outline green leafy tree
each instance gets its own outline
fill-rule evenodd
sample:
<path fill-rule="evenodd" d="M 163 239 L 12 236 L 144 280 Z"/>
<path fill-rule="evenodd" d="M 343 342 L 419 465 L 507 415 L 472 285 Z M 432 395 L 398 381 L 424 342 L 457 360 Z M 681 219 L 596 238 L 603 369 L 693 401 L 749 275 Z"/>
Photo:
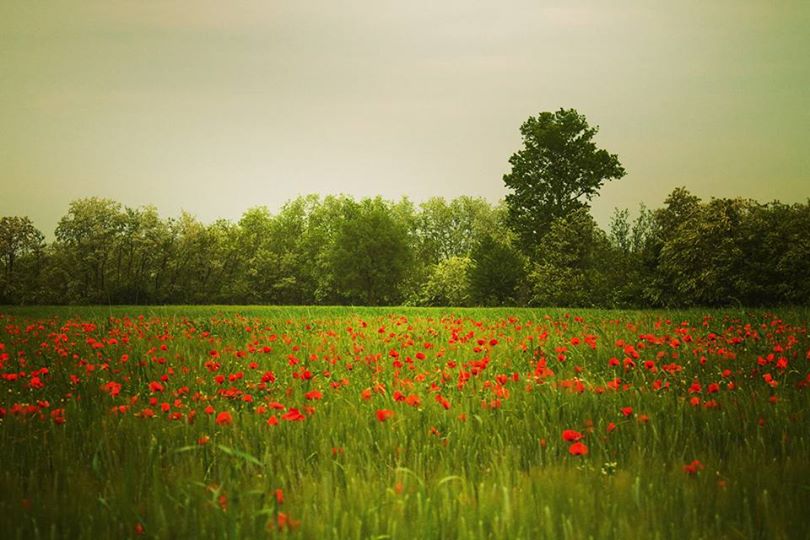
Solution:
<path fill-rule="evenodd" d="M 663 243 L 682 233 L 679 229 L 682 225 L 693 217 L 701 208 L 701 200 L 683 187 L 677 187 L 667 197 L 664 202 L 665 206 L 655 212 L 654 217 L 659 237 Z"/>
<path fill-rule="evenodd" d="M 471 298 L 470 273 L 473 263 L 469 257 L 452 256 L 434 265 L 428 279 L 423 285 L 420 296 L 421 305 L 438 306 L 466 306 L 470 304 Z"/>
<path fill-rule="evenodd" d="M 194 303 L 197 291 L 203 289 L 210 278 L 212 272 L 211 255 L 211 241 L 206 226 L 190 213 L 183 211 L 178 219 L 169 220 L 169 238 L 165 244 L 162 258 L 166 266 L 164 271 L 155 275 L 155 289 L 159 291 L 161 302 L 178 303 Z M 214 294 L 208 291 L 209 302 L 213 302 Z"/>
<path fill-rule="evenodd" d="M 44 237 L 28 217 L 5 216 L 0 219 L 0 257 L 7 276 L 13 275 L 15 263 L 19 257 L 41 248 Z"/>
<path fill-rule="evenodd" d="M 796 305 L 810 305 L 810 234 L 810 200 L 805 203 L 792 205 L 787 212 L 780 212 L 780 205 L 772 205 L 775 218 L 780 221 L 782 233 L 778 242 L 770 245 L 776 246 L 780 253 L 776 267 L 781 277 L 778 281 L 779 294 L 776 300 L 767 303 L 774 304 L 780 301 Z"/>
<path fill-rule="evenodd" d="M 630 253 L 631 249 L 631 231 L 632 229 L 629 218 L 629 210 L 623 209 L 615 208 L 610 220 L 608 237 L 612 246 L 621 253 L 626 254 Z"/>
<path fill-rule="evenodd" d="M 406 224 L 396 218 L 389 205 L 379 197 L 346 204 L 344 216 L 337 227 L 330 258 L 336 293 L 344 302 L 368 305 L 392 304 L 400 301 L 402 297 L 401 287 L 410 266 L 412 258 L 412 249 Z"/>
<path fill-rule="evenodd" d="M 346 196 L 334 196 L 330 195 L 311 207 L 307 215 L 305 231 L 298 244 L 298 269 L 293 276 L 302 281 L 303 288 L 306 292 L 306 303 L 327 304 L 335 304 L 347 301 L 340 289 L 338 270 L 334 263 L 335 251 L 352 228 L 344 229 L 346 217 L 357 204 L 354 200 Z M 391 214 L 390 218 L 396 222 L 396 214 Z M 404 226 L 401 232 L 407 232 Z M 381 205 L 387 204 L 380 200 Z"/>
<path fill-rule="evenodd" d="M 628 209 L 616 209 L 609 224 L 608 237 L 610 244 L 610 253 L 605 255 L 605 260 L 609 260 L 611 264 L 604 264 L 602 270 L 608 282 L 608 295 L 606 299 L 606 305 L 614 307 L 634 307 L 647 304 L 646 296 L 656 268 L 657 258 L 648 262 L 645 258 L 649 243 L 654 237 L 655 230 L 651 211 L 641 204 L 637 218 L 631 222 Z"/>
<path fill-rule="evenodd" d="M 498 209 L 493 207 L 485 199 L 466 196 L 461 196 L 449 202 L 441 197 L 432 197 L 420 205 L 420 211 L 416 219 L 416 233 L 420 258 L 429 264 L 435 264 L 452 257 L 469 257 L 475 242 L 485 234 L 497 234 L 500 226 Z"/>
<path fill-rule="evenodd" d="M 585 208 L 579 208 L 564 218 L 559 218 L 552 223 L 550 230 L 541 241 L 538 260 L 534 264 L 529 280 L 532 285 L 532 304 L 577 307 L 602 306 L 609 302 L 609 284 L 607 268 L 610 260 L 610 246 L 607 236 L 598 226 Z"/>
<path fill-rule="evenodd" d="M 220 219 L 207 226 L 185 212 L 179 218 L 161 219 L 154 207 L 127 208 L 114 201 L 94 198 L 74 201 L 56 229 L 56 241 L 46 246 L 28 218 L 0 218 L 0 302 L 31 303 L 184 303 L 387 304 L 403 302 L 433 305 L 510 305 L 527 303 L 578 306 L 777 305 L 810 303 L 810 204 L 757 203 L 741 199 L 714 199 L 706 203 L 680 187 L 667 196 L 664 207 L 651 212 L 642 206 L 638 218 L 631 223 L 627 210 L 615 211 L 607 235 L 597 227 L 584 205 L 555 220 L 534 251 L 528 279 L 526 259 L 517 248 L 517 235 L 501 226 L 507 207 L 468 197 L 431 200 L 417 208 L 405 198 L 396 203 L 377 198 L 357 202 L 348 197 L 304 196 L 289 202 L 274 216 L 265 208 L 252 208 L 236 223 Z"/>
<path fill-rule="evenodd" d="M 65 261 L 68 266 L 66 270 L 71 282 L 71 300 L 95 303 L 107 303 L 112 301 L 111 295 L 113 288 L 115 258 L 113 254 L 116 246 L 120 241 L 125 223 L 125 214 L 120 203 L 112 200 L 93 197 L 74 201 L 70 203 L 67 215 L 60 219 L 55 231 L 56 238 L 67 256 Z"/>
<path fill-rule="evenodd" d="M 27 272 L 21 272 L 19 260 L 32 255 L 38 259 L 43 247 L 44 238 L 42 234 L 28 217 L 5 216 L 0 219 L 0 261 L 3 267 L 3 273 L 0 277 L 0 302 L 10 302 L 19 300 L 33 285 L 30 280 L 26 279 L 31 273 Z"/>
<path fill-rule="evenodd" d="M 636 253 L 641 253 L 650 242 L 654 239 L 655 233 L 655 227 L 654 212 L 641 203 L 639 206 L 639 214 L 633 223 L 630 233 L 630 251 Z"/>
<path fill-rule="evenodd" d="M 239 273 L 245 262 L 245 253 L 239 248 L 240 230 L 239 225 L 225 219 L 219 219 L 206 227 L 207 250 L 206 271 L 203 282 L 199 288 L 194 291 L 193 303 L 243 303 L 247 300 L 241 295 L 237 285 Z"/>
<path fill-rule="evenodd" d="M 160 271 L 158 258 L 161 251 L 161 244 L 167 233 L 167 226 L 165 221 L 161 219 L 155 207 L 148 206 L 138 209 L 124 208 L 122 215 L 122 229 L 116 237 L 111 251 L 110 292 L 110 301 L 117 303 L 135 304 L 156 302 L 155 292 L 151 287 L 152 281 L 151 276 Z"/>
<path fill-rule="evenodd" d="M 604 182 L 623 177 L 626 173 L 617 156 L 597 147 L 593 140 L 599 127 L 590 127 L 585 117 L 573 109 L 561 109 L 556 112 L 542 112 L 536 117 L 530 117 L 520 128 L 524 147 L 510 157 L 511 171 L 502 178 L 511 191 L 506 197 L 509 223 L 520 239 L 522 247 L 527 254 L 536 255 L 536 245 L 550 229 L 552 222 L 578 209 L 587 207 Z"/>
<path fill-rule="evenodd" d="M 523 286 L 526 276 L 526 262 L 517 249 L 509 242 L 509 238 L 503 239 L 497 239 L 490 235 L 483 235 L 473 247 L 471 257 L 473 262 L 469 270 L 470 289 L 472 303 L 479 305 L 495 306 L 502 305 L 516 305 L 521 303 L 523 299 Z"/>
<path fill-rule="evenodd" d="M 474 244 L 485 234 L 497 235 L 501 229 L 502 223 L 500 208 L 494 207 L 484 199 L 467 196 L 461 196 L 449 201 L 441 197 L 433 197 L 422 203 L 414 217 L 413 235 L 415 239 L 416 257 L 408 280 L 417 285 L 413 288 L 416 293 L 410 300 L 416 303 L 423 303 L 425 299 L 423 293 L 428 282 L 437 279 L 444 272 L 437 267 L 443 262 L 453 258 L 469 259 Z"/>
<path fill-rule="evenodd" d="M 265 206 L 248 209 L 243 214 L 238 223 L 237 243 L 240 263 L 236 271 L 233 287 L 233 291 L 239 302 L 250 303 L 263 303 L 268 295 L 265 282 L 266 275 L 263 271 L 264 256 L 267 250 L 271 234 L 273 217 Z"/>
<path fill-rule="evenodd" d="M 345 197 L 326 196 L 323 200 L 315 194 L 297 198 L 285 204 L 277 215 L 272 216 L 266 236 L 260 244 L 254 263 L 255 267 L 254 285 L 263 302 L 278 304 L 299 304 L 338 303 L 339 299 L 334 292 L 334 274 L 329 259 L 338 225 L 343 216 L 343 210 L 349 199 Z"/>
<path fill-rule="evenodd" d="M 667 223 L 663 218 L 671 217 L 671 227 L 663 231 L 663 241 L 658 258 L 660 287 L 667 305 L 774 305 L 787 303 L 802 304 L 810 299 L 810 248 L 806 232 L 810 227 L 810 205 L 761 204 L 745 199 L 714 199 L 704 204 L 680 196 L 681 205 L 670 205 L 656 215 L 660 223 Z"/>
<path fill-rule="evenodd" d="M 661 252 L 665 244 L 679 234 L 679 227 L 700 210 L 701 200 L 683 187 L 677 187 L 667 197 L 664 202 L 664 207 L 651 211 L 644 208 L 634 226 L 634 244 L 639 256 L 638 258 L 641 271 L 641 279 L 637 282 L 640 293 L 635 303 L 647 306 L 666 306 L 678 304 L 677 294 L 671 275 L 661 268 Z M 629 288 L 634 289 L 636 285 L 632 284 Z"/>
<path fill-rule="evenodd" d="M 740 292 L 745 289 L 744 276 L 745 259 L 744 254 L 745 239 L 742 226 L 750 209 L 751 202 L 741 199 L 714 199 L 689 211 L 687 219 L 681 222 L 663 244 L 659 257 L 659 269 L 666 283 L 671 286 L 669 303 L 679 305 L 725 305 L 742 303 Z"/>

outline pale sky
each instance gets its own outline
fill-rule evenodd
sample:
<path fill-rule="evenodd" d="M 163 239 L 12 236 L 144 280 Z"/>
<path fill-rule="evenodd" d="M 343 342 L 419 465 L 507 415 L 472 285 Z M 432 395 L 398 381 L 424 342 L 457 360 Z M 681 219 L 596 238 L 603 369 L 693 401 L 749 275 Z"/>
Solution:
<path fill-rule="evenodd" d="M 619 156 L 629 175 L 605 186 L 593 206 L 596 219 L 605 226 L 614 207 L 660 206 L 672 188 L 682 185 L 701 196 L 743 196 L 761 200 L 806 201 L 810 190 L 810 1 L 498 1 L 444 0 L 403 2 L 386 0 L 213 2 L 159 0 L 55 2 L 1 0 L 0 5 L 0 215 L 29 215 L 48 238 L 71 200 L 94 195 L 115 199 L 128 206 L 155 204 L 165 218 L 185 209 L 207 222 L 219 217 L 237 219 L 246 209 L 263 204 L 274 210 L 296 195 L 339 193 L 397 199 L 406 194 L 417 203 L 433 196 L 476 195 L 495 202 L 506 194 L 502 179 L 510 155 L 520 148 L 519 124 L 542 111 L 573 107 L 601 128 L 596 143 Z"/>

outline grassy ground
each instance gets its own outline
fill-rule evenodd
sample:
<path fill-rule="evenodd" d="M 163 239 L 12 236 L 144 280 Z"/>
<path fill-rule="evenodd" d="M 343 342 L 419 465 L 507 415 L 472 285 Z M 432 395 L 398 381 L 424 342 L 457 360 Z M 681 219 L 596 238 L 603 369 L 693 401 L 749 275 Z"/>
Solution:
<path fill-rule="evenodd" d="M 651 311 L 205 307 L 127 307 L 45 308 L 0 308 L 0 528 L 3 538 L 262 538 L 810 538 L 810 399 L 807 391 L 810 356 L 807 309 L 663 312 Z"/>

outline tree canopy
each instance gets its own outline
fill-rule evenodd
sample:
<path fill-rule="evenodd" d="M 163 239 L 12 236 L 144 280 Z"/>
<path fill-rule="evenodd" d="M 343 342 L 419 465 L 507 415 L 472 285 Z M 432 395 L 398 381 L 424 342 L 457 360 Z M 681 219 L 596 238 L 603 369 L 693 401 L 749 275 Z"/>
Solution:
<path fill-rule="evenodd" d="M 399 301 L 400 284 L 404 279 L 410 263 L 411 248 L 406 227 L 393 217 L 382 199 L 376 198 L 346 205 L 344 218 L 339 224 L 331 254 L 331 261 L 337 291 L 344 301 L 355 304 L 375 305 L 395 303 Z"/>
<path fill-rule="evenodd" d="M 622 178 L 626 173 L 617 156 L 597 147 L 593 140 L 599 128 L 589 126 L 586 118 L 574 109 L 561 109 L 555 112 L 541 112 L 538 116 L 529 118 L 520 128 L 524 147 L 510 157 L 511 171 L 502 178 L 511 191 L 506 197 L 509 223 L 521 240 L 521 244 L 527 254 L 534 254 L 538 243 L 549 230 L 554 220 L 563 217 L 580 208 L 586 207 L 605 181 Z"/>
<path fill-rule="evenodd" d="M 541 305 L 620 307 L 664 307 L 706 305 L 769 305 L 810 303 L 810 201 L 802 204 L 760 203 L 745 199 L 712 199 L 707 202 L 678 187 L 657 210 L 642 208 L 634 221 L 625 210 L 615 211 L 608 234 L 600 228 L 584 206 L 554 220 L 530 259 L 522 253 L 519 237 L 502 224 L 502 206 L 463 196 L 450 202 L 437 198 L 416 206 L 406 199 L 394 202 L 378 198 L 358 201 L 346 196 L 304 196 L 291 201 L 275 213 L 263 207 L 249 209 L 236 221 L 221 219 L 206 224 L 185 211 L 176 217 L 162 218 L 154 207 L 130 208 L 106 199 L 84 199 L 72 202 L 48 244 L 27 217 L 0 216 L 0 303 L 27 304 L 101 303 L 152 304 L 170 303 L 279 304 Z"/>

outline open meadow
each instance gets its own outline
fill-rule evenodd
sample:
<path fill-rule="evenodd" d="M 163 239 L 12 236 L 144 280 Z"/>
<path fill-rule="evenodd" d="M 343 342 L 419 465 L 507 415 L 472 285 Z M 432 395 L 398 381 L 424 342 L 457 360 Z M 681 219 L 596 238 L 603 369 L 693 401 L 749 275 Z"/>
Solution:
<path fill-rule="evenodd" d="M 562 538 L 810 538 L 810 341 L 807 309 L 647 311 L 414 308 L 142 307 L 42 307 L 0 309 L 0 530 L 3 538 L 439 538 Z"/>

